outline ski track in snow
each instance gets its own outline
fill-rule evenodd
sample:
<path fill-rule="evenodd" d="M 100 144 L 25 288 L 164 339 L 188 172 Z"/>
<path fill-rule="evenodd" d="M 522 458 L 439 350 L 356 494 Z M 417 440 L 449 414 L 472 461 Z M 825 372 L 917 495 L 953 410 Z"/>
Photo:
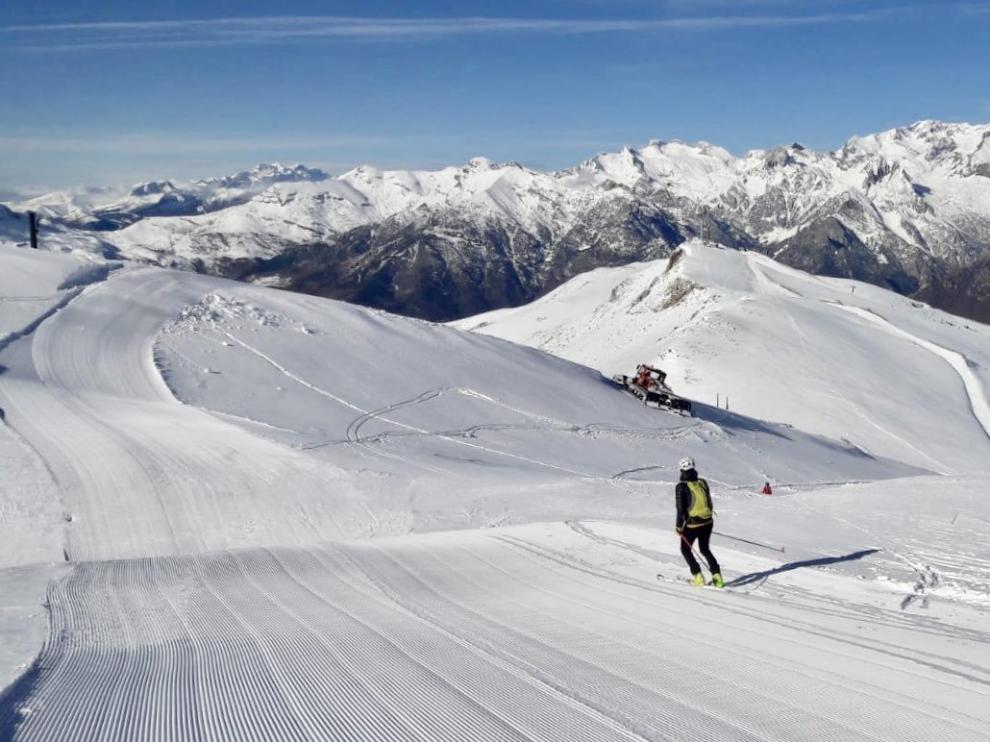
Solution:
<path fill-rule="evenodd" d="M 870 309 L 837 301 L 823 300 L 824 303 L 861 318 L 881 328 L 891 335 L 907 340 L 944 360 L 960 378 L 969 401 L 971 412 L 990 439 L 990 399 L 981 381 L 972 370 L 966 357 L 957 351 L 939 345 L 902 329 Z M 791 295 L 800 295 L 770 277 L 757 265 L 750 263 L 750 269 L 758 284 Z M 910 444 L 900 436 L 882 427 L 856 409 L 857 414 L 868 423 L 909 447 L 921 456 L 937 464 L 941 473 L 949 473 L 950 469 Z M 803 345 L 807 344 L 785 303 L 780 302 Z"/>
<path fill-rule="evenodd" d="M 273 358 L 226 331 L 224 334 L 233 342 L 264 360 L 288 378 L 323 396 L 359 413 L 358 417 L 347 427 L 347 440 L 368 449 L 357 436 L 357 430 L 370 419 L 378 419 L 406 430 L 474 449 L 554 470 L 587 478 L 595 478 L 594 474 L 578 471 L 547 462 L 467 441 L 438 432 L 431 431 L 386 417 L 387 413 L 434 398 L 446 390 L 441 389 L 428 391 L 412 399 L 390 404 L 376 411 L 365 409 L 313 384 L 286 368 Z M 442 471 L 419 462 L 415 462 L 383 452 L 371 450 L 375 453 L 436 472 Z M 484 395 L 474 394 L 477 398 L 488 399 Z"/>
<path fill-rule="evenodd" d="M 837 308 L 866 320 L 883 328 L 890 334 L 907 340 L 929 351 L 944 360 L 959 376 L 969 400 L 972 413 L 990 439 L 990 399 L 981 381 L 973 372 L 965 356 L 954 350 L 939 345 L 901 329 L 884 318 L 872 311 L 861 307 L 833 302 L 826 302 Z"/>
<path fill-rule="evenodd" d="M 0 351 L 4 350 L 16 341 L 28 336 L 32 333 L 46 321 L 63 309 L 82 292 L 83 288 L 74 288 L 57 297 L 52 297 L 52 305 L 38 316 L 22 329 L 11 332 L 0 339 Z"/>
<path fill-rule="evenodd" d="M 624 575 L 545 545 L 539 533 L 479 531 L 299 549 L 246 550 L 227 553 L 78 564 L 49 588 L 53 631 L 33 672 L 0 698 L 0 737 L 29 741 L 81 739 L 124 740 L 204 739 L 355 740 L 719 740 L 849 740 L 951 742 L 985 739 L 990 723 L 990 672 L 985 646 L 967 662 L 956 657 L 981 640 L 960 635 L 928 636 L 923 652 L 906 626 L 795 594 L 770 601 L 742 593 L 716 593 Z M 596 536 L 592 528 L 557 525 L 553 535 L 623 554 L 629 545 Z M 648 568 L 656 553 L 632 553 Z"/>
<path fill-rule="evenodd" d="M 74 522 L 67 529 L 67 557 L 73 560 L 191 552 L 227 548 L 244 542 L 256 527 L 250 520 L 259 509 L 241 503 L 270 496 L 273 481 L 294 482 L 280 494 L 289 506 L 280 527 L 289 539 L 315 543 L 346 534 L 336 519 L 352 511 L 345 505 L 321 509 L 317 516 L 297 492 L 325 490 L 330 471 L 321 475 L 302 454 L 250 434 L 241 427 L 175 401 L 152 361 L 152 342 L 158 329 L 173 313 L 200 298 L 206 284 L 152 269 L 121 272 L 85 289 L 85 298 L 62 302 L 7 348 L 6 362 L 19 372 L 0 376 L 0 389 L 7 405 L 7 421 L 48 464 Z M 131 301 L 135 309 L 125 317 L 117 317 L 121 301 Z M 361 512 L 353 533 L 362 532 L 368 516 Z M 220 487 L 215 472 L 225 472 L 226 481 Z M 50 420 L 60 420 L 55 430 L 48 425 Z M 194 441 L 206 439 L 211 445 L 196 445 Z"/>
<path fill-rule="evenodd" d="M 872 427 L 892 439 L 896 441 L 919 457 L 934 465 L 934 471 L 944 474 L 951 473 L 951 468 L 913 444 L 903 436 L 877 422 L 873 417 L 867 414 L 857 404 L 850 404 L 848 400 L 827 377 L 820 380 L 828 395 L 840 401 L 846 409 Z M 784 295 L 785 300 L 775 302 L 788 320 L 804 349 L 808 349 L 808 342 L 793 314 L 786 299 L 795 296 L 800 297 L 800 294 L 767 275 L 761 266 L 750 261 L 749 267 L 758 284 L 771 292 Z M 845 307 L 845 305 L 835 304 L 834 306 Z"/>

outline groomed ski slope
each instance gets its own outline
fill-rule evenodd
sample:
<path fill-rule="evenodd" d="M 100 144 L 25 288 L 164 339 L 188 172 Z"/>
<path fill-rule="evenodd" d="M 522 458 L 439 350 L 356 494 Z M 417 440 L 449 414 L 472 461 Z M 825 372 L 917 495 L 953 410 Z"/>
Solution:
<path fill-rule="evenodd" d="M 194 553 L 262 544 L 309 544 L 350 537 L 502 522 L 514 512 L 525 518 L 571 516 L 576 494 L 611 504 L 610 512 L 630 514 L 627 503 L 615 503 L 617 475 L 645 464 L 669 467 L 683 453 L 709 454 L 723 482 L 739 485 L 760 479 L 769 461 L 795 482 L 874 479 L 918 473 L 919 468 L 870 457 L 858 449 L 791 430 L 718 413 L 691 418 L 654 414 L 611 386 L 595 372 L 527 348 L 343 304 L 157 268 L 122 268 L 59 302 L 60 309 L 3 351 L 0 390 L 9 428 L 43 461 L 57 485 L 61 508 L 55 553 L 72 561 Z M 544 502 L 519 488 L 521 484 L 549 489 Z M 655 503 L 636 503 L 632 513 L 658 512 Z"/>
<path fill-rule="evenodd" d="M 647 410 L 589 369 L 498 340 L 332 302 L 158 269 L 123 267 L 0 247 L 0 265 L 17 264 L 21 272 L 0 270 L 0 296 L 34 308 L 11 320 L 0 349 L 0 537 L 0 739 L 577 740 L 978 740 L 990 730 L 987 521 L 986 478 L 921 476 L 928 467 L 870 456 L 855 446 L 700 405 L 697 419 Z M 671 524 L 676 459 L 694 455 L 715 487 L 719 532 L 714 545 L 730 587 L 722 592 L 689 588 Z M 775 498 L 753 494 L 770 471 L 784 473 Z"/>
<path fill-rule="evenodd" d="M 718 248 L 695 240 L 682 246 L 673 259 L 593 271 L 578 277 L 530 305 L 490 313 L 453 323 L 458 327 L 530 345 L 608 373 L 632 373 L 637 363 L 654 362 L 668 372 L 668 381 L 679 394 L 711 404 L 727 404 L 734 411 L 761 419 L 778 421 L 852 443 L 876 455 L 892 457 L 941 473 L 985 471 L 990 467 L 990 404 L 990 329 L 865 283 L 813 276 L 785 267 L 762 255 Z"/>
<path fill-rule="evenodd" d="M 22 703 L 2 705 L 0 728 L 24 740 L 88 739 L 621 740 L 703 739 L 720 740 L 983 740 L 990 725 L 990 658 L 986 630 L 916 621 L 891 604 L 871 605 L 851 580 L 813 572 L 806 580 L 754 582 L 763 570 L 736 576 L 724 594 L 652 578 L 657 562 L 669 576 L 682 570 L 672 549 L 657 552 L 657 532 L 591 522 L 375 540 L 310 548 L 237 551 L 222 554 L 81 564 L 49 589 L 54 631 L 37 665 L 12 690 Z M 725 562 L 747 566 L 747 556 L 722 548 Z"/>

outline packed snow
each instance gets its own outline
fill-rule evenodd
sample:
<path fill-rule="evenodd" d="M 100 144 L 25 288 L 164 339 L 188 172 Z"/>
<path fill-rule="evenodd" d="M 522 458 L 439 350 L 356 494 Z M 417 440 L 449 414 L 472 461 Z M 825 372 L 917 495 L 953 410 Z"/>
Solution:
<path fill-rule="evenodd" d="M 986 522 L 985 411 L 985 328 L 952 320 L 881 291 L 811 278 L 750 257 L 692 246 L 656 286 L 698 284 L 668 308 L 707 328 L 738 326 L 724 336 L 700 333 L 671 377 L 707 379 L 726 358 L 748 377 L 747 350 L 786 308 L 835 350 L 819 354 L 817 374 L 781 373 L 777 392 L 812 395 L 828 373 L 861 390 L 862 414 L 892 428 L 902 422 L 881 400 L 909 388 L 898 371 L 908 365 L 939 405 L 916 410 L 944 440 L 870 438 L 855 418 L 845 436 L 813 406 L 798 420 L 733 401 L 731 412 L 700 400 L 694 418 L 646 408 L 590 367 L 495 338 L 325 300 L 191 274 L 0 245 L 0 679 L 0 740 L 110 739 L 585 740 L 719 739 L 981 740 L 990 728 Z M 717 512 L 715 545 L 728 585 L 724 591 L 691 588 L 672 526 L 677 459 L 690 454 L 713 485 Z M 599 283 L 600 272 L 587 275 L 589 295 L 622 303 L 627 291 Z M 758 316 L 704 314 L 721 302 L 724 311 L 767 303 Z M 879 369 L 875 375 L 851 353 L 866 342 Z M 626 341 L 619 314 L 612 318 L 617 347 Z M 778 485 L 772 498 L 757 494 L 765 478 Z M 591 307 L 574 291 L 570 310 Z M 646 293 L 643 309 L 664 300 Z"/>

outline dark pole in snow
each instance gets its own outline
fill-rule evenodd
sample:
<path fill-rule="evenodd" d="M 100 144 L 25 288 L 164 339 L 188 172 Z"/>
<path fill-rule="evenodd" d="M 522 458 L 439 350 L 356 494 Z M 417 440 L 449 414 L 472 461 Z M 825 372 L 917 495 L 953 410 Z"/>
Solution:
<path fill-rule="evenodd" d="M 30 244 L 33 249 L 38 249 L 38 217 L 37 213 L 33 211 L 28 211 L 30 235 Z"/>
<path fill-rule="evenodd" d="M 785 546 L 775 546 L 734 536 L 713 530 L 713 533 L 722 537 L 745 543 L 750 544 L 771 550 L 783 553 L 786 553 Z"/>

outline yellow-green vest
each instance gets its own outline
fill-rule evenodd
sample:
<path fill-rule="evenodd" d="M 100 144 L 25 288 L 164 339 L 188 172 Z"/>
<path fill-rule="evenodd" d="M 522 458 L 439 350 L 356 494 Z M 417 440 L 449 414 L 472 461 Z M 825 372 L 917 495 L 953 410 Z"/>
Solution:
<path fill-rule="evenodd" d="M 688 509 L 687 516 L 689 520 L 702 521 L 706 521 L 712 519 L 713 511 L 709 487 L 705 480 L 701 479 L 696 481 L 690 481 L 686 482 L 691 498 L 690 505 Z"/>

